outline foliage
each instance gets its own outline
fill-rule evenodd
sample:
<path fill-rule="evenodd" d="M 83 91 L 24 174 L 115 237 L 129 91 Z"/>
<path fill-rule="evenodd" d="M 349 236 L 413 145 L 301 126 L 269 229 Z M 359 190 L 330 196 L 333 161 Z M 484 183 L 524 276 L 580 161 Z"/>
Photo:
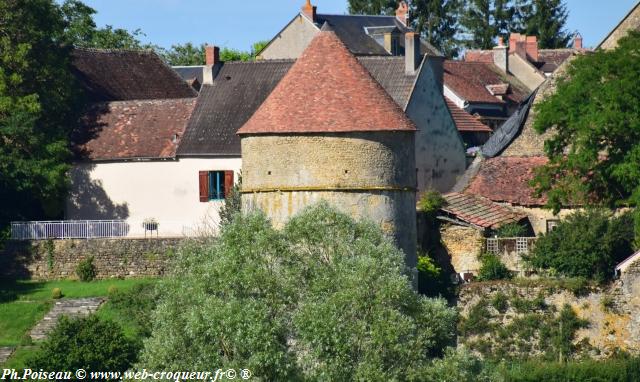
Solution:
<path fill-rule="evenodd" d="M 136 359 L 137 345 L 131 340 L 125 337 L 120 327 L 113 322 L 103 321 L 94 315 L 76 319 L 61 318 L 57 325 L 44 342 L 38 352 L 27 363 L 32 369 L 55 370 L 74 370 L 82 368 L 89 372 L 94 371 L 115 371 L 122 372 L 128 369 Z"/>
<path fill-rule="evenodd" d="M 226 193 L 225 197 L 225 201 L 219 211 L 220 221 L 221 226 L 229 224 L 232 221 L 235 214 L 240 213 L 241 209 L 241 198 L 242 176 L 240 175 L 237 182 L 235 183 L 230 191 Z"/>
<path fill-rule="evenodd" d="M 466 5 L 461 17 L 460 22 L 464 30 L 468 37 L 465 39 L 464 44 L 467 48 L 476 49 L 492 49 L 495 45 L 495 38 L 498 32 L 492 17 L 492 0 L 469 0 Z"/>
<path fill-rule="evenodd" d="M 166 49 L 155 47 L 156 52 L 170 65 L 177 66 L 205 65 L 205 48 L 206 44 L 195 45 L 190 42 L 183 44 L 173 44 L 170 49 Z M 268 41 L 258 41 L 252 45 L 251 51 L 244 51 L 225 47 L 220 50 L 220 61 L 249 61 L 254 60 L 256 56 L 268 43 Z"/>
<path fill-rule="evenodd" d="M 418 206 L 421 211 L 426 213 L 433 214 L 437 213 L 438 211 L 446 202 L 442 195 L 438 192 L 433 190 L 429 190 L 424 193 L 418 203 Z"/>
<path fill-rule="evenodd" d="M 159 298 L 159 294 L 153 283 L 144 282 L 127 289 L 122 290 L 115 288 L 109 287 L 109 299 L 106 305 L 102 308 L 116 313 L 121 316 L 118 318 L 114 317 L 114 320 L 126 328 L 131 330 L 134 337 L 140 338 L 144 338 L 149 336 L 151 332 L 151 317 L 154 309 Z"/>
<path fill-rule="evenodd" d="M 348 8 L 349 14 L 374 15 L 394 15 L 398 5 L 398 0 L 349 0 L 348 3 L 349 4 Z"/>
<path fill-rule="evenodd" d="M 613 218 L 610 213 L 602 210 L 588 210 L 576 212 L 563 219 L 553 231 L 539 237 L 531 255 L 528 259 L 535 268 L 552 269 L 562 276 L 581 277 L 603 282 L 611 278 L 615 264 L 632 254 L 633 227 L 631 214 L 627 213 Z"/>
<path fill-rule="evenodd" d="M 96 274 L 96 270 L 94 264 L 93 265 L 94 257 L 90 256 L 79 262 L 76 268 L 76 274 L 80 281 L 86 282 L 94 280 Z"/>
<path fill-rule="evenodd" d="M 224 227 L 218 239 L 203 244 L 191 243 L 180 251 L 174 276 L 162 281 L 163 296 L 154 315 L 152 335 L 146 342 L 139 366 L 157 369 L 199 368 L 215 364 L 223 368 L 236 367 L 249 368 L 255 376 L 268 380 L 308 379 L 339 380 L 415 379 L 428 365 L 431 357 L 438 354 L 453 339 L 456 314 L 443 300 L 426 298 L 415 293 L 407 276 L 402 253 L 394 247 L 372 223 L 355 223 L 350 217 L 321 204 L 309 208 L 292 219 L 282 231 L 275 231 L 263 214 L 237 215 L 233 221 Z"/>
<path fill-rule="evenodd" d="M 489 382 L 496 381 L 494 374 L 487 363 L 482 362 L 479 358 L 475 357 L 471 352 L 464 348 L 458 350 L 451 348 L 447 348 L 444 358 L 439 359 L 435 359 L 422 380 L 426 382 Z"/>
<path fill-rule="evenodd" d="M 63 297 L 62 290 L 59 288 L 53 288 L 51 294 L 52 299 L 59 299 Z"/>
<path fill-rule="evenodd" d="M 496 232 L 498 237 L 505 238 L 522 237 L 526 235 L 527 231 L 526 227 L 520 224 L 516 223 L 511 223 L 501 226 Z"/>
<path fill-rule="evenodd" d="M 566 48 L 573 36 L 567 32 L 565 28 L 569 13 L 563 0 L 531 0 L 533 12 L 526 18 L 525 34 L 537 36 L 539 48 L 544 49 L 549 49 Z"/>
<path fill-rule="evenodd" d="M 627 203 L 637 204 L 640 199 L 640 84 L 637 80 L 640 75 L 640 32 L 632 32 L 620 41 L 615 50 L 599 50 L 591 54 L 578 57 L 570 63 L 565 78 L 559 81 L 556 92 L 542 101 L 537 107 L 537 117 L 533 126 L 540 133 L 551 131 L 555 132 L 545 143 L 545 151 L 550 160 L 548 164 L 538 169 L 534 182 L 537 191 L 546 193 L 551 207 L 558 211 L 562 206 L 594 203 L 609 206 Z"/>
<path fill-rule="evenodd" d="M 456 37 L 460 29 L 458 21 L 461 5 L 461 0 L 417 0 L 410 3 L 411 25 L 430 43 L 447 57 L 452 58 L 457 57 L 459 53 L 459 49 L 458 42 Z"/>
<path fill-rule="evenodd" d="M 77 0 L 66 0 L 61 6 L 61 10 L 66 24 L 65 33 L 65 38 L 67 42 L 75 46 L 89 48 L 112 49 L 141 49 L 150 46 L 143 46 L 139 39 L 145 35 L 138 29 L 132 32 L 119 28 L 115 28 L 111 25 L 107 25 L 103 28 L 97 28 L 93 16 L 97 13 L 94 9 Z"/>
<path fill-rule="evenodd" d="M 578 381 L 583 382 L 627 382 L 640 380 L 640 359 L 636 358 L 625 358 L 621 359 L 611 359 L 603 361 L 587 360 L 576 362 L 563 363 L 553 362 L 533 361 L 517 364 L 512 364 L 497 373 L 503 377 L 505 381 L 512 382 L 537 382 L 541 381 L 552 382 Z"/>
<path fill-rule="evenodd" d="M 478 274 L 478 278 L 480 281 L 497 280 L 510 279 L 512 275 L 508 268 L 503 264 L 498 256 L 493 254 L 485 254 L 480 257 L 481 262 L 481 266 Z"/>
<path fill-rule="evenodd" d="M 505 313 L 509 307 L 509 303 L 508 298 L 504 293 L 500 292 L 499 292 L 494 295 L 494 296 L 491 301 L 491 305 L 492 305 L 494 309 L 500 313 Z"/>

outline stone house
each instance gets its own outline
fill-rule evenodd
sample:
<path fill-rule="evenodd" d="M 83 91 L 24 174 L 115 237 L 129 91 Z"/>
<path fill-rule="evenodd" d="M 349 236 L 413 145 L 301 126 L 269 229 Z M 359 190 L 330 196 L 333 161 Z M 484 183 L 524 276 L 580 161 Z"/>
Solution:
<path fill-rule="evenodd" d="M 154 53 L 145 51 L 77 49 L 74 54 L 73 65 L 76 76 L 84 86 L 93 104 L 81 121 L 73 139 L 76 156 L 71 172 L 71 183 L 64 216 L 68 220 L 127 220 L 129 229 L 121 234 L 132 236 L 143 234 L 142 221 L 153 218 L 160 223 L 158 233 L 167 236 L 177 236 L 215 227 L 218 220 L 218 212 L 226 192 L 230 189 L 240 169 L 239 142 L 236 141 L 237 153 L 233 151 L 234 130 L 225 137 L 223 133 L 208 141 L 209 145 L 200 151 L 192 150 L 194 130 L 198 130 L 199 117 L 202 113 L 204 93 L 200 96 Z"/>
<path fill-rule="evenodd" d="M 406 26 L 406 5 L 402 1 L 395 16 L 329 15 L 319 14 L 308 1 L 300 13 L 257 55 L 264 61 L 274 59 L 297 58 L 319 32 L 322 23 L 327 22 L 346 47 L 361 63 L 405 112 L 418 128 L 415 141 L 418 190 L 434 189 L 444 192 L 448 191 L 462 174 L 466 166 L 465 148 L 453 116 L 460 117 L 460 113 L 452 114 L 442 94 L 443 72 L 443 57 L 432 47 Z M 464 115 L 459 124 L 469 131 L 483 130 L 482 125 Z"/>
<path fill-rule="evenodd" d="M 321 200 L 357 218 L 373 221 L 405 252 L 408 266 L 416 267 L 416 222 L 415 213 L 416 195 L 415 146 L 416 127 L 400 107 L 363 65 L 347 48 L 329 24 L 325 24 L 274 90 L 243 127 L 239 129 L 243 162 L 242 204 L 244 210 L 261 209 L 278 226 L 282 226 L 287 220 L 305 207 Z"/>

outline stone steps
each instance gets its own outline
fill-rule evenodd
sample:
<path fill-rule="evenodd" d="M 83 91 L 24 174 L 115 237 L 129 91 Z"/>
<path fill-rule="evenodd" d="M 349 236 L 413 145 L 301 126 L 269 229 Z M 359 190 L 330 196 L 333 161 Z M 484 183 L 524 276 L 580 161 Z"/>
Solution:
<path fill-rule="evenodd" d="M 95 312 L 105 300 L 105 298 L 99 297 L 93 298 L 63 299 L 56 301 L 54 306 L 36 326 L 31 330 L 30 335 L 31 338 L 36 341 L 45 339 L 49 333 L 53 330 L 61 316 L 76 317 L 83 317 Z"/>
<path fill-rule="evenodd" d="M 7 360 L 12 354 L 15 349 L 12 347 L 0 347 L 0 364 L 2 364 L 7 361 Z"/>

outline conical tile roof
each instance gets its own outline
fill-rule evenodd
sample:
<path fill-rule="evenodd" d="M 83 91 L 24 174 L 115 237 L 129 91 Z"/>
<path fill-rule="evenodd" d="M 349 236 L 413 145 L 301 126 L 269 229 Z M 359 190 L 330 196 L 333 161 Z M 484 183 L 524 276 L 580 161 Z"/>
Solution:
<path fill-rule="evenodd" d="M 416 131 L 415 126 L 403 111 L 349 51 L 331 28 L 326 24 L 312 41 L 300 57 L 270 95 L 244 126 L 238 130 L 238 134 L 307 133 L 330 132 L 387 131 Z"/>

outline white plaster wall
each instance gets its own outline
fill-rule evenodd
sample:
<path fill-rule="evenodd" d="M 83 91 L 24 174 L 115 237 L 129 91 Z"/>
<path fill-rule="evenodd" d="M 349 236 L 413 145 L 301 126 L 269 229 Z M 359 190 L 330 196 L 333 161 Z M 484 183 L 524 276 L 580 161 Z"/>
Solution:
<path fill-rule="evenodd" d="M 173 161 L 122 162 L 100 163 L 79 163 L 74 165 L 71 171 L 71 187 L 66 203 L 66 220 L 92 220 L 127 219 L 131 229 L 129 236 L 144 235 L 142 220 L 154 217 L 159 223 L 158 234 L 162 236 L 181 236 L 185 234 L 192 235 L 216 230 L 219 222 L 219 209 L 224 201 L 199 202 L 199 171 L 218 170 L 232 170 L 236 173 L 233 180 L 237 181 L 241 165 L 241 158 L 185 158 Z"/>
<path fill-rule="evenodd" d="M 406 108 L 406 113 L 418 128 L 415 138 L 416 150 L 415 149 L 418 191 L 422 192 L 430 189 L 434 189 L 440 192 L 449 192 L 466 169 L 466 158 L 464 144 L 454 122 L 430 65 L 425 62 L 421 67 L 414 90 Z"/>

